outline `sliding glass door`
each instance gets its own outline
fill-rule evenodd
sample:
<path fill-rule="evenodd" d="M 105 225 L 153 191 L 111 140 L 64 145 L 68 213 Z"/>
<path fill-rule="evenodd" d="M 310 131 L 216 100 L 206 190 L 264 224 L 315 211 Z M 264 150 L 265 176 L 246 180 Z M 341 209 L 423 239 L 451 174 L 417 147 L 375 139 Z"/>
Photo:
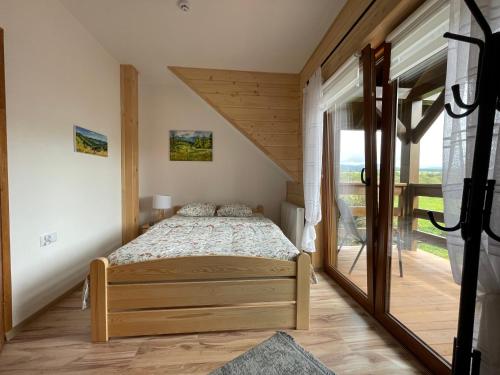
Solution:
<path fill-rule="evenodd" d="M 364 49 L 361 57 L 352 57 L 325 85 L 325 98 L 327 105 L 325 154 L 325 172 L 329 177 L 329 186 L 324 186 L 324 190 L 328 189 L 329 207 L 326 207 L 329 226 L 329 248 L 327 259 L 327 271 L 356 294 L 359 301 L 371 310 L 373 303 L 373 262 L 375 230 L 375 219 L 377 215 L 377 173 L 376 142 L 374 136 L 376 106 L 375 108 L 374 59 L 374 52 L 369 46 Z"/>
<path fill-rule="evenodd" d="M 397 79 L 397 119 L 393 126 L 401 128 L 395 141 L 394 182 L 393 194 L 394 198 L 392 240 L 389 256 L 392 261 L 392 270 L 390 274 L 389 313 L 397 319 L 438 353 L 451 362 L 453 339 L 456 333 L 460 288 L 453 280 L 444 234 L 432 226 L 426 213 L 431 210 L 439 221 L 443 222 L 442 174 L 443 127 L 444 119 L 444 92 L 446 65 L 446 54 L 438 54 L 437 56 L 420 64 Z"/>
<path fill-rule="evenodd" d="M 324 171 L 323 197 L 327 252 L 325 260 L 325 270 L 394 335 L 436 373 L 449 373 L 454 337 L 456 333 L 460 288 L 453 279 L 445 236 L 431 225 L 427 212 L 431 210 L 438 221 L 443 222 L 442 163 L 443 153 L 444 91 L 446 80 L 447 42 L 441 37 L 448 28 L 449 7 L 446 1 L 432 0 L 424 5 L 388 37 L 389 41 L 375 51 L 367 46 L 359 59 L 353 58 L 341 67 L 325 85 L 325 96 L 328 106 L 325 118 Z"/>
<path fill-rule="evenodd" d="M 436 373 L 449 373 L 453 350 L 453 339 L 456 334 L 460 288 L 453 280 L 444 233 L 434 228 L 428 219 L 429 210 L 440 223 L 444 221 L 442 191 L 443 133 L 447 54 L 447 41 L 441 36 L 448 30 L 449 8 L 446 1 L 435 0 L 425 3 L 416 13 L 396 29 L 388 38 L 391 43 L 386 45 L 386 63 L 383 81 L 383 107 L 382 170 L 380 188 L 379 233 L 376 290 L 376 316 L 384 325 Z"/>

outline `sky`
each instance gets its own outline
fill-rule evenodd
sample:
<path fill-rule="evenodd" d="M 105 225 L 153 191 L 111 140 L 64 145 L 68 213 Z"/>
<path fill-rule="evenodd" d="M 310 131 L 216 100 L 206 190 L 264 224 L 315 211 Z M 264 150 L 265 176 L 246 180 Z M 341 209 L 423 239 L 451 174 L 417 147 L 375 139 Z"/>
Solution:
<path fill-rule="evenodd" d="M 442 142 L 443 135 L 444 113 L 443 112 L 420 141 L 420 169 L 441 168 L 442 166 L 443 149 Z M 357 165 L 364 164 L 364 132 L 360 131 L 353 131 L 345 130 L 341 132 L 341 140 L 340 163 L 343 165 Z M 396 146 L 396 167 L 400 166 L 400 153 L 401 143 L 397 139 Z M 377 153 L 380 153 L 380 130 L 377 133 Z"/>
<path fill-rule="evenodd" d="M 435 122 L 420 141 L 420 164 L 421 168 L 442 168 L 443 152 L 443 137 L 444 115 L 444 110 Z"/>

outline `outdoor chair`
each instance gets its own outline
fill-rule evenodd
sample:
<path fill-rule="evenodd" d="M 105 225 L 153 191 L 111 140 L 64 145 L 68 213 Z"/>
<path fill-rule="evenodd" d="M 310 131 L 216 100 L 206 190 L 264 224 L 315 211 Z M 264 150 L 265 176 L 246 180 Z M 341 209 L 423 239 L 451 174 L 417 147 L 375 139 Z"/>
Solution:
<path fill-rule="evenodd" d="M 361 246 L 348 273 L 351 274 L 357 263 L 366 245 L 366 234 L 360 232 L 356 224 L 356 221 L 349 206 L 345 200 L 341 198 L 337 198 L 337 205 L 339 209 L 340 216 L 340 220 L 347 234 L 342 239 L 336 253 L 339 253 L 347 237 L 349 236 L 355 241 L 361 244 Z M 394 237 L 398 252 L 399 269 L 400 277 L 403 277 L 402 250 L 401 237 L 399 231 L 395 230 L 395 235 Z"/>

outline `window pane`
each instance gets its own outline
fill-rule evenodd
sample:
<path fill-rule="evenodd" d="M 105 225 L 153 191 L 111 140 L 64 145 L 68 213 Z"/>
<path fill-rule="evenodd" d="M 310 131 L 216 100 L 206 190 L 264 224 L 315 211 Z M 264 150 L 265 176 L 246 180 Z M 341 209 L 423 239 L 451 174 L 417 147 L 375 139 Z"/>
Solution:
<path fill-rule="evenodd" d="M 335 188 L 336 224 L 337 231 L 336 236 L 337 248 L 332 250 L 336 253 L 332 256 L 333 266 L 363 291 L 367 294 L 366 230 L 366 189 L 360 178 L 365 167 L 365 141 L 362 73 L 360 73 L 358 85 L 350 90 L 349 94 L 329 108 L 332 121 L 333 139 L 334 144 L 332 157 L 334 170 L 333 172 Z"/>
<path fill-rule="evenodd" d="M 451 362 L 453 338 L 456 334 L 460 287 L 453 280 L 445 239 L 442 232 L 436 229 L 427 218 L 426 211 L 433 211 L 442 217 L 443 207 L 442 191 L 443 107 L 446 66 L 446 50 L 411 69 L 398 79 L 397 137 L 395 155 L 395 177 L 392 248 L 391 252 L 390 313 L 446 359 Z"/>

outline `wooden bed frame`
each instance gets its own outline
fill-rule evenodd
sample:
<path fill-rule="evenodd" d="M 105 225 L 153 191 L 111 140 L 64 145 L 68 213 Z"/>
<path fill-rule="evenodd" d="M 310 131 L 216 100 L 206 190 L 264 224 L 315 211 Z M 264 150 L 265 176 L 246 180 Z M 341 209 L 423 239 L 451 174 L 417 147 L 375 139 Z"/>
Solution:
<path fill-rule="evenodd" d="M 109 267 L 107 258 L 99 258 L 92 261 L 90 267 L 91 335 L 93 342 L 106 342 L 111 337 L 136 336 L 250 329 L 290 328 L 309 329 L 309 307 L 311 264 L 309 255 L 302 252 L 294 262 L 269 258 L 238 256 L 194 256 L 163 259 Z"/>

